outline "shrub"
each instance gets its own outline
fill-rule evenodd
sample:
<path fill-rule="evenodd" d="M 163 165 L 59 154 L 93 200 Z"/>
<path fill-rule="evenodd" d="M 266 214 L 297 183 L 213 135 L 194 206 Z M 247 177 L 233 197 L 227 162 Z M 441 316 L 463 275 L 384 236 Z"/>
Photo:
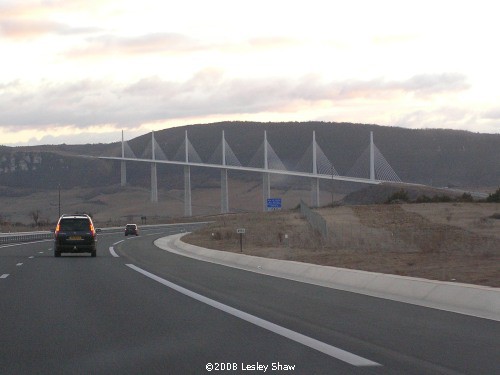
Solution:
<path fill-rule="evenodd" d="M 390 196 L 388 198 L 386 202 L 387 203 L 392 203 L 400 201 L 407 202 L 409 201 L 409 197 L 407 191 L 403 189 L 402 189 L 399 191 L 394 193 Z"/>
<path fill-rule="evenodd" d="M 424 194 L 425 195 L 418 196 L 416 200 L 416 203 L 428 203 L 432 202 L 432 199 L 426 195 Z"/>
<path fill-rule="evenodd" d="M 474 200 L 471 194 L 469 193 L 463 193 L 461 197 L 460 196 L 459 201 L 464 202 L 473 202 Z"/>
<path fill-rule="evenodd" d="M 486 201 L 489 202 L 494 202 L 499 203 L 500 201 L 500 188 L 498 188 L 495 193 L 490 194 L 487 198 Z"/>
<path fill-rule="evenodd" d="M 433 202 L 451 202 L 452 200 L 452 198 L 451 197 L 444 194 L 442 195 L 435 195 L 432 199 Z"/>

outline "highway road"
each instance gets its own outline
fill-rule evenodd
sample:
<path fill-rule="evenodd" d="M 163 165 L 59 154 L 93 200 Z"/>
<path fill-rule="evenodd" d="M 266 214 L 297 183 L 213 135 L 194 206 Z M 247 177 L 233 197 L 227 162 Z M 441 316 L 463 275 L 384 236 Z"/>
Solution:
<path fill-rule="evenodd" d="M 191 259 L 170 253 L 153 246 L 154 239 L 188 229 L 183 225 L 141 231 L 139 237 L 124 237 L 122 233 L 99 233 L 97 258 L 84 254 L 53 257 L 51 241 L 0 246 L 0 374 L 341 374 L 500 374 L 500 322 L 478 318 L 296 282 Z"/>

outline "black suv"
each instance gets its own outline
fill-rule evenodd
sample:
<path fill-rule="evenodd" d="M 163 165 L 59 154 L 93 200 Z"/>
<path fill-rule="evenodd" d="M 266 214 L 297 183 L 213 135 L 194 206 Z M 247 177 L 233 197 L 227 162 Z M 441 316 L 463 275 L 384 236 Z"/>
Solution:
<path fill-rule="evenodd" d="M 86 252 L 90 253 L 92 257 L 96 257 L 96 248 L 97 240 L 96 231 L 90 216 L 83 214 L 76 214 L 74 215 L 62 215 L 57 224 L 55 231 L 54 252 L 54 256 L 59 257 L 63 252 L 68 253 L 82 253 Z"/>
<path fill-rule="evenodd" d="M 136 224 L 127 224 L 125 228 L 125 236 L 129 235 L 127 234 L 132 234 L 137 236 L 139 235 L 138 230 L 138 228 Z"/>

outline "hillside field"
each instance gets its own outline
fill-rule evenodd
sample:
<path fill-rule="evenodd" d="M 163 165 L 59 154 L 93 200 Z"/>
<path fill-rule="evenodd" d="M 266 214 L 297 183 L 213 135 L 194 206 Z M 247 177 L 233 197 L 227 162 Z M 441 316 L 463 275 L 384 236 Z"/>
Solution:
<path fill-rule="evenodd" d="M 246 228 L 243 250 L 245 254 L 347 268 L 440 280 L 500 287 L 500 245 L 500 205 L 493 203 L 434 203 L 430 204 L 408 204 L 353 206 L 342 206 L 316 210 L 328 221 L 329 238 L 325 240 L 313 231 L 297 210 L 262 213 L 251 213 L 219 216 L 211 226 L 185 237 L 185 242 L 209 248 L 240 253 L 239 236 L 236 232 L 236 228 Z"/>

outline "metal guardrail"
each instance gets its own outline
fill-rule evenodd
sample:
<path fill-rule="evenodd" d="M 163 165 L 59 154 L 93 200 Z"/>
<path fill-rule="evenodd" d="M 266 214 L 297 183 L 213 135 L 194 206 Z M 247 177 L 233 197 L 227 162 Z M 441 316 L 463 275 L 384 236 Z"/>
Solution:
<path fill-rule="evenodd" d="M 43 232 L 28 232 L 10 233 L 6 233 L 0 234 L 0 244 L 18 243 L 49 239 L 51 239 L 54 237 L 54 233 L 50 231 Z"/>
<path fill-rule="evenodd" d="M 5 244 L 18 243 L 42 240 L 53 239 L 54 237 L 54 232 L 50 231 L 40 231 L 36 232 L 29 232 L 7 233 L 0 233 L 0 245 Z M 183 226 L 187 232 L 194 227 L 198 227 L 201 224 L 206 224 L 203 222 L 199 222 L 197 223 L 188 223 L 170 224 L 166 224 L 144 225 L 138 227 L 141 229 L 149 229 L 162 228 L 168 226 Z M 106 228 L 98 228 L 99 233 L 116 233 L 124 231 L 124 227 L 110 227 Z"/>
<path fill-rule="evenodd" d="M 319 214 L 313 211 L 301 200 L 300 204 L 300 208 L 301 216 L 306 218 L 306 219 L 312 227 L 312 228 L 316 230 L 321 234 L 322 238 L 326 240 L 328 237 L 328 233 L 326 220 Z"/>

